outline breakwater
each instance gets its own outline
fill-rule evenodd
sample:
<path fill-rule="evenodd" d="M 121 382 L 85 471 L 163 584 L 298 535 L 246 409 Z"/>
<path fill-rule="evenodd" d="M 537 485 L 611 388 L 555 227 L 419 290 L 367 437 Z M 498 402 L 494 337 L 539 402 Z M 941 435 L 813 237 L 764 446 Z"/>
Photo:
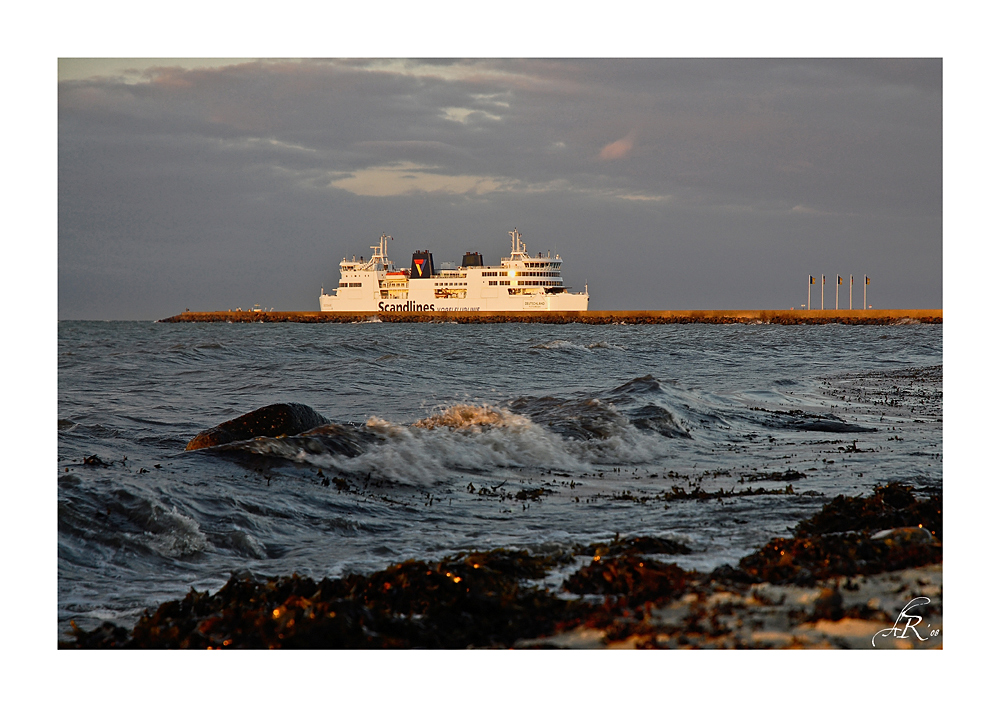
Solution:
<path fill-rule="evenodd" d="M 221 322 L 244 323 L 263 322 L 346 323 L 376 319 L 383 322 L 429 322 L 452 321 L 462 323 L 502 323 L 507 322 L 565 324 L 572 323 L 597 324 L 666 324 L 670 323 L 751 324 L 770 324 L 793 325 L 822 324 L 881 325 L 912 322 L 943 324 L 943 309 L 871 309 L 866 310 L 639 310 L 563 312 L 540 311 L 518 312 L 335 312 L 303 311 L 297 312 L 247 311 L 185 312 L 158 321 L 170 323 L 195 322 Z"/>

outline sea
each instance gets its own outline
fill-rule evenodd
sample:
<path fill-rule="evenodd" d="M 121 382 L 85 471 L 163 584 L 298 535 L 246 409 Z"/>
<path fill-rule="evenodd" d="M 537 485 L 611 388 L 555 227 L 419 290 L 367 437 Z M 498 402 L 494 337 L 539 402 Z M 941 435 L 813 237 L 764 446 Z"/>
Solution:
<path fill-rule="evenodd" d="M 507 548 L 560 554 L 614 538 L 642 535 L 681 541 L 693 552 L 668 558 L 686 568 L 706 571 L 738 561 L 771 538 L 790 535 L 792 527 L 838 495 L 868 495 L 874 486 L 898 480 L 924 491 L 942 489 L 943 326 L 904 320 L 895 325 L 660 324 L 656 325 L 386 323 L 375 320 L 355 324 L 191 323 L 64 321 L 58 325 L 58 638 L 108 622 L 131 628 L 143 612 L 195 590 L 215 592 L 236 572 L 266 577 L 299 574 L 317 579 L 376 571 L 407 559 L 436 560 L 462 552 Z M 301 403 L 340 425 L 326 435 L 252 439 L 215 450 L 184 451 L 197 433 L 272 403 Z M 541 581 L 556 593 L 572 565 Z"/>

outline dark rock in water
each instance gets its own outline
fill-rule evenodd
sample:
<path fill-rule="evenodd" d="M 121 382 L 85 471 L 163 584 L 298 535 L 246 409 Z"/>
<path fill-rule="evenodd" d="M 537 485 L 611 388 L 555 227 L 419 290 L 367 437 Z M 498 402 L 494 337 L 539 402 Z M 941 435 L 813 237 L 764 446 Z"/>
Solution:
<path fill-rule="evenodd" d="M 185 450 L 195 450 L 263 436 L 274 437 L 282 435 L 295 435 L 329 423 L 327 419 L 308 406 L 296 403 L 279 403 L 263 407 L 200 433 L 188 443 Z"/>

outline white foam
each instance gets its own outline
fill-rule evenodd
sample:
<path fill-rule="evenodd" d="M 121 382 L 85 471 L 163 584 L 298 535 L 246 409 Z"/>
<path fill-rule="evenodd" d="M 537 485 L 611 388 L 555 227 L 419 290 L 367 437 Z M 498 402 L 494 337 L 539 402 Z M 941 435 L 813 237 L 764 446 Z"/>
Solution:
<path fill-rule="evenodd" d="M 663 456 L 669 451 L 670 440 L 621 426 L 606 438 L 583 440 L 566 439 L 525 417 L 500 408 L 458 404 L 410 425 L 397 424 L 377 417 L 370 418 L 365 426 L 381 440 L 359 456 L 351 458 L 325 453 L 318 453 L 299 448 L 289 449 L 282 455 L 300 462 L 345 473 L 368 474 L 406 484 L 434 484 L 452 477 L 454 470 L 498 471 L 504 469 L 542 469 L 581 472 L 593 470 L 595 464 L 624 463 L 644 463 Z M 269 446 L 274 453 L 290 440 L 277 440 Z"/>
<path fill-rule="evenodd" d="M 210 543 L 196 521 L 180 512 L 175 507 L 169 510 L 157 504 L 151 507 L 151 524 L 155 529 L 151 531 L 146 531 L 139 537 L 135 538 L 161 556 L 175 558 L 190 555 L 205 550 Z"/>

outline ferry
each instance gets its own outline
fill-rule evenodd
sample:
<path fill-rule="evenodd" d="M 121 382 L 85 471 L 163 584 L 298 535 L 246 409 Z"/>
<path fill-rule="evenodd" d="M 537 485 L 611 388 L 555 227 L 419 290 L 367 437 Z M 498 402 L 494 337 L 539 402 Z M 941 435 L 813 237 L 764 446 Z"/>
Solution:
<path fill-rule="evenodd" d="M 512 253 L 497 266 L 485 266 L 480 252 L 466 252 L 459 267 L 452 263 L 442 263 L 442 269 L 435 268 L 433 256 L 429 251 L 414 251 L 409 269 L 397 269 L 387 254 L 387 242 L 392 237 L 382 234 L 379 245 L 371 247 L 375 252 L 368 261 L 344 258 L 340 264 L 340 278 L 337 289 L 328 294 L 321 288 L 320 311 L 351 312 L 409 312 L 432 311 L 504 312 L 539 311 L 587 311 L 590 292 L 569 292 L 561 275 L 562 261 L 558 255 L 529 255 L 520 233 L 516 229 L 510 232 Z"/>

